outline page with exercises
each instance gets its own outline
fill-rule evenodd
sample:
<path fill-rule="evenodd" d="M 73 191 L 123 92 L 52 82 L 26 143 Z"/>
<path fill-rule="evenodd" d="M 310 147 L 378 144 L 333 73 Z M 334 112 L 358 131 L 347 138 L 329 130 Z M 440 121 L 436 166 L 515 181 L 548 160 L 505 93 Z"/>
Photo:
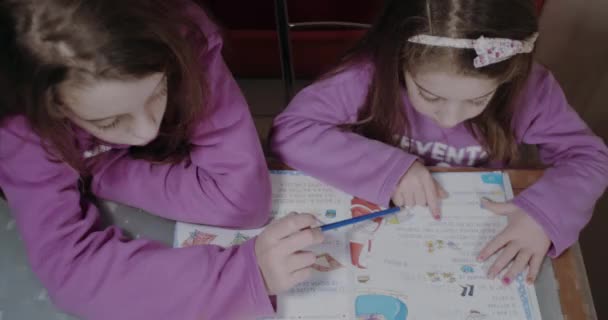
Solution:
<path fill-rule="evenodd" d="M 541 320 L 534 287 L 526 284 L 523 277 L 516 278 L 510 286 L 505 286 L 498 280 L 489 280 L 485 275 L 493 260 L 480 264 L 476 260 L 479 250 L 505 227 L 507 219 L 481 208 L 479 200 L 485 197 L 497 201 L 505 201 L 513 197 L 508 175 L 498 172 L 473 172 L 469 173 L 437 173 L 433 175 L 450 194 L 442 203 L 442 221 L 435 221 L 427 209 L 419 207 L 402 209 L 398 214 L 370 220 L 326 232 L 324 243 L 312 249 L 317 255 L 313 278 L 299 285 L 277 298 L 277 319 L 307 319 L 426 320 L 430 319 L 463 320 Z M 301 173 L 293 171 L 273 171 L 271 176 L 273 188 L 273 215 L 276 219 L 293 211 L 314 213 L 321 225 L 367 214 L 383 209 L 374 204 L 345 194 Z M 261 230 L 232 230 L 178 223 L 176 227 L 175 246 L 214 244 L 226 247 L 239 244 L 258 234 Z"/>

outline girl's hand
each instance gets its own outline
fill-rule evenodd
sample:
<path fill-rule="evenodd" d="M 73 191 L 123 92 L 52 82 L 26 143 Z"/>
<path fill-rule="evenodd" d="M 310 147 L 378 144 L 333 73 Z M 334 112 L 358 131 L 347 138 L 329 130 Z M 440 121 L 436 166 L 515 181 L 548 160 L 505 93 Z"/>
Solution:
<path fill-rule="evenodd" d="M 310 251 L 301 251 L 312 245 L 320 244 L 323 240 L 323 235 L 319 228 L 313 228 L 318 222 L 313 215 L 290 213 L 289 215 L 270 224 L 256 239 L 255 248 L 256 257 L 269 295 L 275 295 L 291 288 L 299 283 L 308 279 L 312 273 L 312 266 L 316 260 L 316 255 Z"/>
<path fill-rule="evenodd" d="M 543 260 L 547 253 L 551 243 L 541 226 L 522 210 L 516 206 L 510 203 L 497 203 L 489 200 L 483 199 L 482 206 L 496 214 L 508 216 L 508 224 L 505 229 L 490 242 L 486 246 L 480 253 L 478 259 L 480 262 L 485 261 L 491 256 L 502 250 L 497 259 L 489 270 L 488 277 L 493 279 L 512 262 L 512 264 L 502 280 L 503 283 L 507 285 L 529 266 L 527 281 L 530 284 L 534 283 L 540 269 Z"/>
<path fill-rule="evenodd" d="M 417 206 L 428 206 L 434 218 L 438 221 L 441 217 L 440 200 L 447 197 L 448 193 L 438 184 L 424 165 L 416 161 L 403 176 L 399 182 L 397 187 L 391 199 L 396 206 L 406 206 L 410 207 Z"/>

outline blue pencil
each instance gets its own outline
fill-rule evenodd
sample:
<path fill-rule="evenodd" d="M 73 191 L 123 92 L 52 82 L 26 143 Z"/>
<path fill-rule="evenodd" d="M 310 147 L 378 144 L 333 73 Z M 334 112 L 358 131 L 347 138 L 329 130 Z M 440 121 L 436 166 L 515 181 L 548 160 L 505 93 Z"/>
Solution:
<path fill-rule="evenodd" d="M 401 207 L 393 207 L 388 209 L 372 213 L 365 215 L 352 218 L 328 224 L 323 225 L 320 227 L 321 231 L 326 231 L 331 230 L 363 221 L 364 221 L 395 213 L 401 210 Z"/>

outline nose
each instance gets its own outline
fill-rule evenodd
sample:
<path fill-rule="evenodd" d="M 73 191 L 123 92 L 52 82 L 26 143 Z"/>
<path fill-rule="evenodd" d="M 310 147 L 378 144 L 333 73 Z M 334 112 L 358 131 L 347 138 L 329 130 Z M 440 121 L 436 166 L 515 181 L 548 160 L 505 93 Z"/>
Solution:
<path fill-rule="evenodd" d="M 441 109 L 442 110 L 437 111 L 435 117 L 438 124 L 442 127 L 447 128 L 451 128 L 456 126 L 460 123 L 464 121 L 466 117 L 465 113 L 462 107 L 457 104 L 450 104 Z"/>

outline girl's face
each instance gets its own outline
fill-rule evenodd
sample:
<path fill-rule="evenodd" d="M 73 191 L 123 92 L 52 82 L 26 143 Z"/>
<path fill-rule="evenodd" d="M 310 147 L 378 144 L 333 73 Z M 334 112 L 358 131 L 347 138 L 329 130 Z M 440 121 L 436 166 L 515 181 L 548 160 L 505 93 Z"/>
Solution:
<path fill-rule="evenodd" d="M 140 146 L 147 144 L 156 138 L 166 109 L 167 101 L 167 79 L 161 72 L 140 79 L 126 80 L 99 80 L 82 87 L 65 87 L 60 93 L 65 103 L 63 111 L 68 118 L 76 124 L 96 137 L 109 143 Z"/>
<path fill-rule="evenodd" d="M 421 70 L 415 73 L 405 72 L 405 78 L 408 95 L 415 110 L 431 118 L 442 128 L 451 128 L 480 114 L 486 107 L 496 91 L 499 85 L 498 81 L 486 78 L 466 76 L 454 73 L 438 71 Z"/>

